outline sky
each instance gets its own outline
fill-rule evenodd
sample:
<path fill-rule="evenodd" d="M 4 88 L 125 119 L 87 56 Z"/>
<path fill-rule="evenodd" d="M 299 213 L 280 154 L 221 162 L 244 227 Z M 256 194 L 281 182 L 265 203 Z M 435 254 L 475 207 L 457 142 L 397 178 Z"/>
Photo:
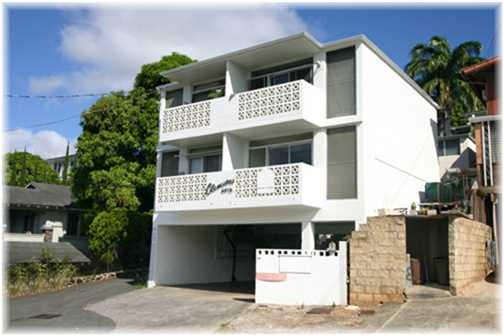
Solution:
<path fill-rule="evenodd" d="M 410 50 L 416 43 L 425 42 L 433 35 L 445 36 L 453 47 L 466 40 L 477 40 L 483 44 L 482 57 L 496 56 L 497 28 L 497 6 L 457 7 L 393 7 L 389 6 L 351 7 L 332 4 L 316 6 L 288 6 L 264 5 L 241 7 L 150 7 L 45 7 L 43 8 L 6 6 L 7 34 L 6 94 L 35 96 L 40 95 L 61 95 L 99 93 L 130 89 L 135 75 L 143 64 L 157 61 L 164 55 L 177 51 L 199 60 L 303 31 L 308 32 L 323 43 L 363 33 L 402 68 L 407 64 Z M 74 145 L 81 131 L 79 116 L 98 98 L 80 97 L 62 99 L 8 98 L 6 103 L 5 142 L 4 151 L 22 150 L 26 146 L 27 150 L 45 158 L 64 155 L 67 141 Z"/>

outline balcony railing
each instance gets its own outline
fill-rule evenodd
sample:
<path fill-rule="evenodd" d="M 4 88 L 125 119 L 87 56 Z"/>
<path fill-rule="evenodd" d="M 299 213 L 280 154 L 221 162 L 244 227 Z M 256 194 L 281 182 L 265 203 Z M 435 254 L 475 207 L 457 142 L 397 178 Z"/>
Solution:
<path fill-rule="evenodd" d="M 303 163 L 240 169 L 232 171 L 226 171 L 166 177 L 157 178 L 156 195 L 156 211 L 162 211 L 204 210 L 280 206 L 304 206 L 318 208 L 321 202 L 320 185 L 320 174 L 317 168 Z"/>
<path fill-rule="evenodd" d="M 305 121 L 312 124 L 316 124 L 322 119 L 323 113 L 322 95 L 319 89 L 304 80 L 296 81 L 240 93 L 230 97 L 224 97 L 166 109 L 160 113 L 160 142 L 241 129 L 290 121 Z"/>

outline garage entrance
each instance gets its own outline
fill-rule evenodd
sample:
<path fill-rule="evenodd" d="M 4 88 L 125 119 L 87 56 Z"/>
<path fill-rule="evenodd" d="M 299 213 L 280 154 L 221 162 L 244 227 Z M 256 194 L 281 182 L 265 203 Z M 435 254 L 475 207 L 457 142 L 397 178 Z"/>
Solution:
<path fill-rule="evenodd" d="M 203 283 L 208 289 L 215 288 L 224 290 L 249 292 L 254 287 L 255 271 L 255 250 L 259 248 L 290 249 L 301 249 L 301 223 L 285 223 L 280 224 L 199 225 L 189 226 L 158 226 L 157 267 L 156 283 L 160 285 L 199 285 L 193 287 L 200 287 Z"/>
<path fill-rule="evenodd" d="M 406 219 L 406 252 L 410 254 L 412 271 L 413 284 L 436 284 L 444 286 L 449 286 L 449 250 L 448 229 L 449 219 L 447 216 L 433 217 L 408 216 Z"/>

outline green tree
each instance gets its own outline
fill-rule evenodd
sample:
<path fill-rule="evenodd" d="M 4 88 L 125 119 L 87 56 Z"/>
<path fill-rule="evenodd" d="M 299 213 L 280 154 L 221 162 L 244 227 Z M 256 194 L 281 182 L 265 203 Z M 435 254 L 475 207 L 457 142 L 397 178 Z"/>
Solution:
<path fill-rule="evenodd" d="M 438 36 L 433 36 L 426 44 L 420 43 L 414 46 L 410 53 L 411 60 L 406 66 L 406 72 L 437 102 L 440 107 L 440 113 L 449 117 L 451 121 L 452 126 L 460 126 L 466 124 L 467 120 L 464 114 L 483 111 L 484 107 L 482 103 L 471 88 L 469 84 L 462 76 L 462 68 L 481 62 L 480 52 L 482 48 L 480 43 L 476 41 L 467 41 L 460 44 L 452 49 L 449 44 L 446 38 Z"/>
<path fill-rule="evenodd" d="M 26 152 L 15 152 L 5 154 L 6 172 L 6 183 L 7 185 L 24 187 L 31 182 L 54 183 L 59 183 L 58 176 L 56 172 L 50 167 L 50 165 L 39 156 Z"/>
<path fill-rule="evenodd" d="M 109 212 L 105 211 L 101 212 L 96 216 L 91 224 L 90 229 L 89 247 L 91 252 L 107 265 L 107 271 L 109 271 L 110 267 L 118 257 L 118 253 L 117 253 L 119 245 L 127 236 L 128 217 L 126 210 L 117 208 L 119 209 L 114 209 Z"/>
<path fill-rule="evenodd" d="M 137 74 L 134 84 L 134 88 L 142 88 L 150 93 L 154 91 L 157 86 L 169 83 L 168 79 L 160 75 L 161 72 L 183 65 L 196 61 L 185 55 L 174 52 L 170 55 L 162 57 L 160 61 L 143 65 L 139 74 Z"/>
<path fill-rule="evenodd" d="M 93 217 L 101 213 L 115 214 L 115 209 L 122 209 L 130 220 L 128 225 L 135 225 L 135 218 L 145 218 L 141 215 L 153 209 L 156 159 L 156 149 L 158 138 L 159 96 L 154 87 L 167 82 L 159 74 L 159 72 L 193 62 L 189 57 L 174 53 L 164 57 L 159 62 L 144 65 L 141 72 L 136 76 L 134 89 L 128 93 L 114 92 L 100 99 L 81 115 L 81 124 L 83 131 L 77 142 L 77 163 L 73 173 L 72 188 L 82 207 L 89 210 Z M 90 221 L 89 234 L 91 240 L 102 239 L 94 236 L 98 231 L 93 227 L 99 225 L 100 221 Z M 121 250 L 121 245 L 129 242 L 121 239 L 114 248 L 116 252 Z M 102 261 L 113 259 L 114 255 L 110 250 L 106 257 L 99 256 Z M 145 230 L 150 230 L 150 226 L 142 226 Z"/>

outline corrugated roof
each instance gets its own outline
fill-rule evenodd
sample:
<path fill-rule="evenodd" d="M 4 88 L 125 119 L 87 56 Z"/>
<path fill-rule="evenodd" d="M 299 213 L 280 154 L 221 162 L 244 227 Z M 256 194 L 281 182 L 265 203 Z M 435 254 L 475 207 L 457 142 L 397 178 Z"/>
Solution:
<path fill-rule="evenodd" d="M 75 200 L 72 194 L 70 186 L 33 182 L 23 188 L 21 187 L 6 186 L 6 203 L 12 205 L 38 206 L 61 207 L 69 207 Z"/>
<path fill-rule="evenodd" d="M 54 257 L 60 261 L 67 257 L 71 263 L 89 263 L 90 261 L 87 257 L 71 244 L 67 242 L 59 242 L 55 243 L 49 242 L 5 242 L 5 246 L 7 249 L 8 258 L 7 263 L 10 265 L 30 262 L 34 260 L 38 262 L 43 249 L 46 248 L 51 252 Z"/>

